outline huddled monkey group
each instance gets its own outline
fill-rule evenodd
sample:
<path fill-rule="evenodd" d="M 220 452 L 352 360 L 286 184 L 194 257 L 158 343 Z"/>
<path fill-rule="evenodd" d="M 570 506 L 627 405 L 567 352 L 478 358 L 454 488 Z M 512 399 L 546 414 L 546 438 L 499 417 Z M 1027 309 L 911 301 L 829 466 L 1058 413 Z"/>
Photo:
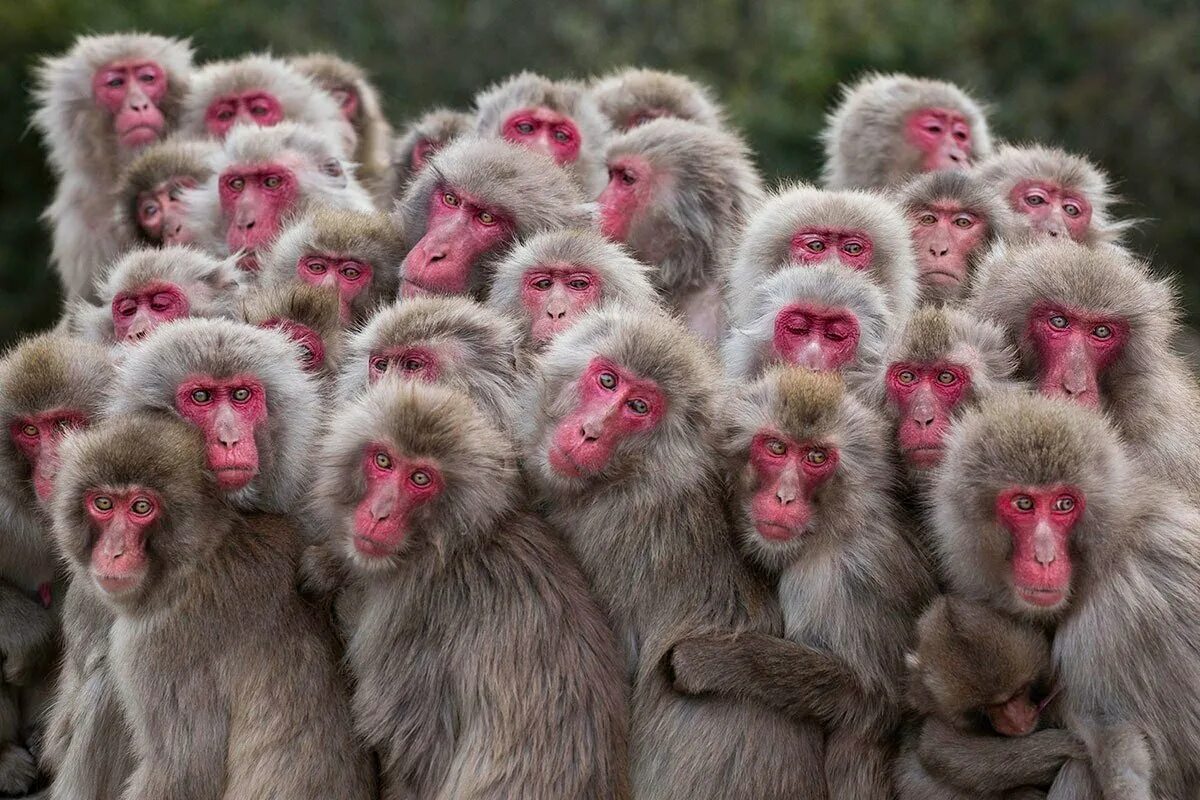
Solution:
<path fill-rule="evenodd" d="M 993 143 L 985 106 L 951 83 L 902 75 L 870 75 L 847 85 L 827 120 L 821 181 L 764 185 L 752 151 L 709 89 L 682 75 L 634 68 L 579 82 L 520 73 L 480 92 L 469 110 L 433 109 L 395 134 L 364 71 L 334 55 L 253 56 L 195 66 L 189 43 L 149 34 L 88 36 L 36 67 L 34 128 L 43 136 L 59 188 L 45 215 L 67 300 L 55 329 L 25 338 L 0 358 L 0 794 L 71 800 L 357 800 L 930 798 L 1195 800 L 1200 794 L 1200 383 L 1177 350 L 1181 311 L 1170 280 L 1129 249 L 1106 174 L 1088 159 L 1046 145 Z"/>

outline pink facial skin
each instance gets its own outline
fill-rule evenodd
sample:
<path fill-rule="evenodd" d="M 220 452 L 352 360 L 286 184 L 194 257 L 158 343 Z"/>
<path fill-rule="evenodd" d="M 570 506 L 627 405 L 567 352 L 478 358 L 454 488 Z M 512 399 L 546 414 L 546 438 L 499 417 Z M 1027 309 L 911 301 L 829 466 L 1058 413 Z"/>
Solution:
<path fill-rule="evenodd" d="M 1027 685 L 1005 702 L 989 705 L 984 709 L 995 732 L 1003 736 L 1016 737 L 1025 736 L 1036 730 L 1040 717 L 1041 709 L 1031 698 L 1031 687 Z"/>
<path fill-rule="evenodd" d="M 535 343 L 544 343 L 571 326 L 583 312 L 600 302 L 602 288 L 598 276 L 591 270 L 566 264 L 532 268 L 522 277 L 521 300 L 530 317 L 531 337 Z"/>
<path fill-rule="evenodd" d="M 512 240 L 514 233 L 512 226 L 501 212 L 478 199 L 450 188 L 438 188 L 430 197 L 430 210 L 425 234 L 406 256 L 403 268 L 404 283 L 402 297 L 411 297 L 426 294 L 467 294 L 472 270 L 481 257 Z"/>
<path fill-rule="evenodd" d="M 256 438 L 257 431 L 267 422 L 268 414 L 266 393 L 262 383 L 254 376 L 238 376 L 220 379 L 209 376 L 197 376 L 182 382 L 176 392 L 175 407 L 181 416 L 201 429 L 204 435 L 208 468 L 213 471 L 222 489 L 228 492 L 242 488 L 251 482 L 259 473 L 259 456 Z"/>
<path fill-rule="evenodd" d="M 409 530 L 409 518 L 412 511 L 436 498 L 445 489 L 441 472 L 429 461 L 404 458 L 386 444 L 377 443 L 367 446 L 361 467 L 367 492 L 357 505 L 354 516 L 353 545 L 360 554 L 372 558 L 383 558 L 395 554 L 402 545 Z"/>
<path fill-rule="evenodd" d="M 1016 212 L 1028 216 L 1031 228 L 1037 233 L 1056 238 L 1068 237 L 1077 242 L 1085 242 L 1092 215 L 1092 206 L 1081 193 L 1048 181 L 1026 180 L 1014 187 L 1009 196 L 1010 205 Z"/>
<path fill-rule="evenodd" d="M 860 331 L 856 317 L 846 308 L 830 308 L 804 303 L 797 303 L 783 309 L 776 317 L 773 345 L 774 355 L 780 361 L 818 371 L 836 371 L 855 360 Z"/>
<path fill-rule="evenodd" d="M 180 176 L 158 184 L 154 189 L 138 194 L 136 201 L 137 215 L 137 224 L 142 232 L 149 240 L 163 244 L 188 244 L 194 241 L 194 233 L 186 227 L 186 217 L 182 200 L 183 190 L 196 187 L 196 181 L 190 177 Z"/>
<path fill-rule="evenodd" d="M 53 490 L 53 482 L 60 462 L 59 449 L 64 436 L 72 430 L 85 427 L 88 423 L 87 417 L 81 412 L 69 409 L 56 409 L 16 419 L 10 423 L 9 436 L 14 445 L 30 465 L 35 494 L 42 503 L 48 502 Z"/>
<path fill-rule="evenodd" d="M 669 117 L 674 116 L 667 109 L 655 107 L 639 109 L 633 112 L 628 118 L 622 128 L 622 130 L 626 131 L 660 118 Z"/>
<path fill-rule="evenodd" d="M 1103 372 L 1121 353 L 1129 336 L 1129 329 L 1124 320 L 1041 304 L 1031 311 L 1026 334 L 1038 352 L 1037 378 L 1039 392 L 1051 396 L 1063 397 L 1096 409 L 1100 404 L 1100 378 Z"/>
<path fill-rule="evenodd" d="M 924 283 L 946 286 L 961 286 L 967 282 L 971 254 L 984 243 L 988 233 L 988 225 L 977 215 L 950 203 L 936 203 L 912 215 L 912 236 L 916 252 L 920 277 Z"/>
<path fill-rule="evenodd" d="M 352 122 L 357 119 L 360 106 L 360 102 L 358 92 L 352 87 L 346 86 L 333 89 L 330 93 L 338 104 L 340 110 L 344 119 L 348 122 Z"/>
<path fill-rule="evenodd" d="M 1072 566 L 1068 540 L 1085 507 L 1085 497 L 1074 487 L 1055 486 L 1051 487 L 1017 487 L 1003 491 L 998 495 L 995 507 L 998 521 L 1008 530 L 1012 539 L 1011 571 L 1015 592 L 1023 601 L 1044 609 L 1054 608 L 1064 602 L 1070 589 Z"/>
<path fill-rule="evenodd" d="M 163 282 L 154 282 L 132 291 L 118 293 L 112 301 L 111 308 L 114 330 L 114 336 L 117 341 L 139 341 L 161 324 L 189 316 L 190 305 L 186 294 L 175 284 Z"/>
<path fill-rule="evenodd" d="M 85 509 L 96 532 L 92 548 L 90 570 L 93 579 L 104 592 L 111 595 L 121 595 L 137 588 L 144 579 L 148 568 L 147 543 L 149 530 L 161 514 L 162 501 L 155 491 L 135 485 L 118 491 L 92 489 L 84 494 Z"/>
<path fill-rule="evenodd" d="M 607 359 L 597 357 L 592 360 L 578 382 L 580 399 L 577 408 L 561 422 L 555 431 L 548 453 L 549 465 L 561 476 L 572 478 L 594 475 L 607 467 L 617 446 L 625 439 L 654 429 L 666 413 L 666 398 L 655 382 L 638 377 Z"/>
<path fill-rule="evenodd" d="M 522 109 L 509 116 L 502 126 L 501 134 L 504 139 L 548 155 L 561 165 L 576 161 L 581 150 L 582 138 L 574 121 L 569 117 L 544 107 Z"/>
<path fill-rule="evenodd" d="M 336 287 L 339 299 L 339 315 L 342 325 L 350 322 L 352 315 L 352 301 L 370 287 L 373 276 L 373 269 L 370 264 L 356 259 L 332 254 L 310 254 L 301 257 L 297 263 L 297 275 L 305 283 L 316 286 Z"/>
<path fill-rule="evenodd" d="M 944 363 L 932 364 L 895 363 L 889 368 L 886 378 L 886 392 L 899 411 L 899 423 L 897 439 L 900 452 L 910 466 L 919 469 L 930 469 L 941 461 L 944 451 L 944 438 L 949 428 L 955 410 L 970 387 L 970 371 L 961 365 Z"/>
<path fill-rule="evenodd" d="M 750 466 L 756 479 L 756 487 L 750 505 L 750 511 L 755 528 L 765 540 L 777 542 L 788 541 L 804 534 L 812 515 L 812 502 L 815 491 L 836 472 L 839 460 L 836 447 L 810 442 L 800 442 L 776 432 L 765 430 L 754 436 L 750 451 Z"/>
<path fill-rule="evenodd" d="M 845 266 L 858 270 L 868 269 L 872 265 L 873 245 L 871 238 L 862 231 L 815 228 L 806 228 L 796 232 L 791 242 L 790 257 L 793 262 L 809 266 L 824 262 L 832 255 Z"/>
<path fill-rule="evenodd" d="M 944 170 L 965 170 L 971 166 L 972 141 L 970 125 L 963 114 L 948 109 L 936 108 L 923 108 L 911 113 L 905 125 L 906 140 L 922 153 L 921 169 L 925 172 Z"/>
<path fill-rule="evenodd" d="M 635 219 L 648 209 L 655 193 L 654 189 L 656 182 L 654 172 L 648 161 L 636 156 L 623 156 L 612 161 L 608 167 L 609 181 L 597 200 L 600 211 L 600 226 L 602 234 L 611 240 L 619 242 L 627 242 Z"/>
<path fill-rule="evenodd" d="M 280 164 L 269 163 L 261 165 L 242 165 L 231 167 L 220 176 L 219 195 L 223 214 L 228 223 L 226 239 L 230 253 L 245 249 L 253 253 L 275 239 L 279 232 L 283 218 L 295 207 L 299 198 L 299 186 L 292 169 Z M 256 257 L 239 261 L 239 268 L 254 272 L 258 266 Z"/>
<path fill-rule="evenodd" d="M 283 121 L 284 113 L 282 105 L 274 95 L 261 90 L 249 90 L 219 97 L 210 104 L 205 115 L 205 125 L 210 135 L 223 140 L 235 124 L 247 124 L 263 127 L 271 127 Z"/>
<path fill-rule="evenodd" d="M 272 318 L 261 323 L 258 327 L 265 329 L 275 329 L 279 330 L 290 339 L 298 343 L 302 350 L 302 366 L 305 371 L 310 373 L 319 372 L 325 363 L 325 348 L 321 337 L 312 329 L 295 321 L 278 318 Z"/>
<path fill-rule="evenodd" d="M 97 71 L 92 78 L 93 97 L 96 103 L 113 115 L 113 127 L 119 145 L 125 149 L 134 150 L 159 140 L 164 133 L 165 119 L 158 106 L 167 93 L 168 81 L 166 73 L 157 62 L 128 59 L 111 62 Z"/>
<path fill-rule="evenodd" d="M 441 375 L 441 360 L 436 352 L 427 347 L 417 346 L 409 346 L 384 349 L 371 354 L 368 369 L 368 382 L 374 384 L 389 372 L 396 374 L 406 379 L 413 379 L 428 383 L 436 383 Z"/>

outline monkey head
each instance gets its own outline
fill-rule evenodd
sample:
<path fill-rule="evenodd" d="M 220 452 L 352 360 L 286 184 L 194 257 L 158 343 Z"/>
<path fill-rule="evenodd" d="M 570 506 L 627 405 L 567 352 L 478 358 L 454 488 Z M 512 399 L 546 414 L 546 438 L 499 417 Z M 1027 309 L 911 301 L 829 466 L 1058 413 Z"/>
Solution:
<path fill-rule="evenodd" d="M 188 216 L 183 199 L 186 190 L 196 188 L 212 176 L 212 163 L 218 149 L 210 143 L 184 140 L 172 140 L 148 147 L 139 154 L 122 173 L 118 185 L 118 216 L 136 241 L 152 245 L 190 244 L 196 240 L 196 231 Z"/>
<path fill-rule="evenodd" d="M 625 131 L 658 118 L 669 117 L 688 120 L 714 128 L 722 127 L 724 114 L 708 88 L 682 75 L 649 69 L 626 68 L 594 81 L 590 91 L 595 102 L 614 130 Z"/>
<path fill-rule="evenodd" d="M 396 138 L 391 148 L 391 159 L 396 189 L 403 190 L 414 176 L 423 169 L 430 158 L 454 139 L 474 130 L 474 118 L 470 114 L 443 108 L 438 108 L 430 111 L 408 124 L 401 135 Z"/>
<path fill-rule="evenodd" d="M 277 330 L 299 345 L 300 364 L 305 371 L 320 376 L 329 376 L 335 373 L 340 360 L 341 344 L 343 336 L 339 314 L 339 296 L 332 288 L 293 283 L 252 289 L 240 297 L 238 315 L 243 322 L 260 328 Z"/>

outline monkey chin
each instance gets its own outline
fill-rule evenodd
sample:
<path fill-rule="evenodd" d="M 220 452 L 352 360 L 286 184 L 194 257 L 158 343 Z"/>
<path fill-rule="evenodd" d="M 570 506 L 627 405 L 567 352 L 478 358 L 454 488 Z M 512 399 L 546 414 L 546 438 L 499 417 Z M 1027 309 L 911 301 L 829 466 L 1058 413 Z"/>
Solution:
<path fill-rule="evenodd" d="M 925 470 L 935 468 L 943 460 L 944 448 L 940 445 L 925 445 L 907 449 L 902 452 L 907 464 L 914 469 Z"/>
<path fill-rule="evenodd" d="M 123 575 L 107 575 L 93 570 L 92 576 L 97 586 L 107 595 L 115 597 L 122 597 L 134 593 L 141 585 L 145 574 L 144 570 L 139 570 Z"/>
<path fill-rule="evenodd" d="M 137 150 L 156 142 L 161 138 L 161 128 L 146 124 L 141 124 L 118 133 L 118 140 L 122 148 L 129 150 Z"/>

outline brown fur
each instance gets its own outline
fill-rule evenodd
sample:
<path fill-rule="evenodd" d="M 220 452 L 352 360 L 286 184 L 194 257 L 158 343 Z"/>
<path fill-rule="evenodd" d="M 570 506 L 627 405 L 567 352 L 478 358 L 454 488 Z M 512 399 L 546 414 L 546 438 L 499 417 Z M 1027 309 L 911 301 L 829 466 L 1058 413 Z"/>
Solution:
<path fill-rule="evenodd" d="M 688 120 L 714 128 L 725 126 L 725 113 L 709 88 L 685 76 L 669 72 L 640 68 L 624 68 L 593 80 L 589 91 L 613 130 L 624 131 L 634 127 L 633 119 L 645 111 L 655 111 L 671 117 Z"/>
<path fill-rule="evenodd" d="M 443 108 L 436 108 L 409 122 L 401 133 L 394 141 L 391 148 L 392 184 L 392 196 L 396 199 L 400 198 L 415 175 L 412 168 L 412 157 L 417 146 L 423 142 L 431 143 L 438 151 L 453 139 L 474 131 L 474 117 L 469 113 Z"/>
<path fill-rule="evenodd" d="M 262 287 L 249 290 L 239 297 L 238 317 L 249 325 L 260 327 L 269 322 L 290 321 L 307 327 L 319 336 L 325 351 L 325 361 L 317 375 L 328 383 L 336 373 L 341 362 L 346 335 L 340 324 L 337 294 L 331 289 L 297 283 L 276 287 Z"/>
<path fill-rule="evenodd" d="M 174 138 L 146 148 L 123 170 L 119 178 L 116 193 L 116 212 L 118 223 L 132 243 L 147 245 L 160 245 L 145 236 L 138 224 L 138 194 L 153 190 L 166 181 L 181 178 L 190 178 L 199 186 L 212 176 L 212 164 L 218 149 L 213 143 L 179 138 Z"/>

